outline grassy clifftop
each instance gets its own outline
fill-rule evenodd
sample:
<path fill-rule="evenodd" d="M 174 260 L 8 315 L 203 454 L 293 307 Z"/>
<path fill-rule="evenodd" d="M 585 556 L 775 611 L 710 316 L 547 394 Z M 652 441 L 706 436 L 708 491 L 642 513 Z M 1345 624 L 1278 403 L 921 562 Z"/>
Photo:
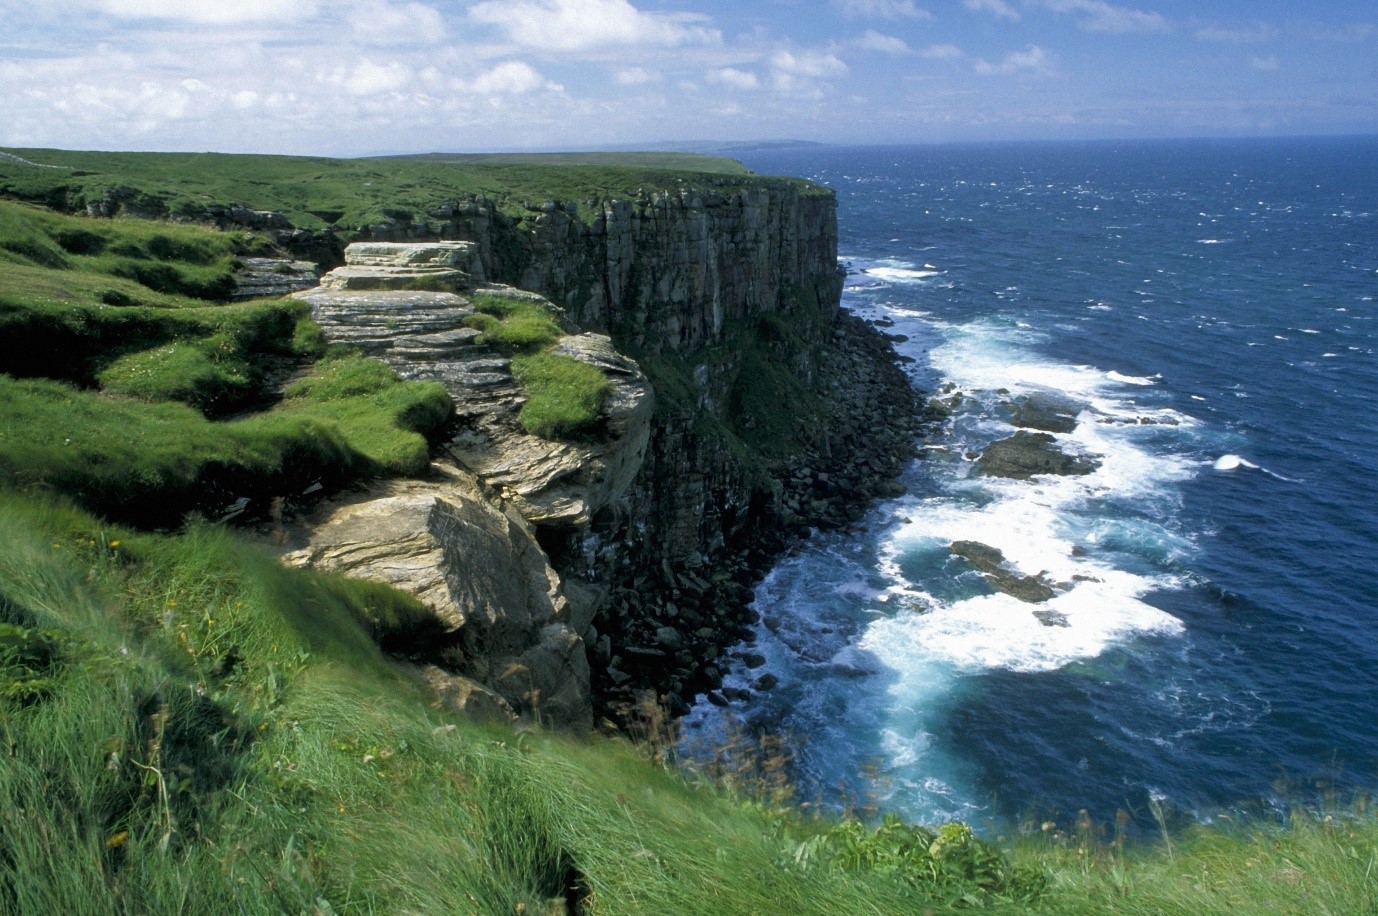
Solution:
<path fill-rule="evenodd" d="M 552 200 L 580 200 L 631 195 L 640 189 L 706 185 L 733 187 L 745 184 L 790 184 L 812 189 L 808 182 L 753 176 L 733 160 L 676 153 L 447 156 L 442 155 L 344 160 L 302 157 L 212 154 L 79 152 L 42 149 L 9 149 L 0 159 L 0 195 L 67 210 L 80 210 L 118 188 L 139 192 L 129 198 L 136 208 L 158 216 L 199 218 L 207 205 L 233 205 L 283 213 L 295 227 L 310 229 L 334 228 L 346 232 L 400 215 L 423 215 L 458 197 L 476 195 L 489 198 L 510 212 L 521 213 L 525 204 Z"/>
<path fill-rule="evenodd" d="M 440 706 L 397 659 L 428 638 L 431 617 L 410 598 L 387 588 L 286 568 L 224 526 L 186 519 L 188 509 L 211 514 L 242 495 L 259 501 L 369 475 L 416 473 L 450 406 L 439 386 L 399 381 L 382 363 L 324 348 L 301 306 L 283 300 L 227 304 L 221 294 L 238 258 L 272 251 L 270 237 L 134 219 L 94 220 L 14 201 L 0 202 L 0 913 L 608 913 L 911 913 L 951 911 L 1121 913 L 1378 913 L 1378 827 L 1362 808 L 1331 819 L 1216 828 L 1135 849 L 1086 826 L 1065 825 L 997 849 L 957 825 L 929 831 L 890 821 L 875 827 L 807 815 L 783 801 L 776 759 L 740 754 L 715 783 L 686 778 L 619 737 L 583 741 L 478 727 Z M 166 159 L 115 154 L 62 154 L 71 172 L 0 161 L 0 185 L 94 192 L 116 172 L 78 175 L 102 157 L 123 162 L 117 179 L 173 196 L 257 188 L 247 205 L 287 210 L 315 194 L 339 207 L 356 191 L 346 181 L 292 193 L 308 160 L 232 157 Z M 417 171 L 319 160 L 322 175 L 377 168 L 418 200 L 453 192 Z M 540 179 L 505 166 L 502 181 L 535 195 Z M 593 186 L 591 171 L 536 196 Z M 384 194 L 360 191 L 348 206 L 383 206 Z M 636 182 L 646 175 L 632 170 L 598 181 Z"/>

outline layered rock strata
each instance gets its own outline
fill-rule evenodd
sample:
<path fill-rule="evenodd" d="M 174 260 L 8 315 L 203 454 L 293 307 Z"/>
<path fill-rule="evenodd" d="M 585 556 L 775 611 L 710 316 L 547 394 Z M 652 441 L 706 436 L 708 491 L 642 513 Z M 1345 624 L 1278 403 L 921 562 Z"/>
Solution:
<path fill-rule="evenodd" d="M 532 524 L 577 526 L 624 493 L 640 468 L 648 440 L 653 402 L 650 388 L 635 363 L 614 351 L 605 335 L 567 335 L 555 351 L 598 368 L 610 381 L 600 436 L 573 442 L 543 440 L 524 431 L 518 417 L 526 393 L 511 373 L 511 360 L 484 345 L 480 332 L 464 325 L 475 313 L 470 297 L 456 292 L 404 289 L 427 264 L 448 272 L 469 245 L 350 245 L 347 265 L 326 276 L 318 288 L 299 293 L 331 342 L 350 345 L 389 363 L 403 378 L 439 380 L 456 404 L 455 436 L 445 449 L 451 462 L 434 465 L 430 483 L 393 483 L 313 520 L 304 548 L 289 554 L 289 561 L 387 583 L 415 595 L 435 611 L 446 631 L 444 666 L 426 677 L 460 677 L 444 691 L 454 706 L 475 699 L 491 712 L 494 695 L 518 714 L 563 727 L 586 728 L 590 720 L 588 661 L 581 637 L 591 615 L 587 600 L 572 607 L 533 532 Z M 483 286 L 485 297 L 539 298 L 503 287 Z M 360 267 L 372 272 L 364 289 L 352 285 Z"/>

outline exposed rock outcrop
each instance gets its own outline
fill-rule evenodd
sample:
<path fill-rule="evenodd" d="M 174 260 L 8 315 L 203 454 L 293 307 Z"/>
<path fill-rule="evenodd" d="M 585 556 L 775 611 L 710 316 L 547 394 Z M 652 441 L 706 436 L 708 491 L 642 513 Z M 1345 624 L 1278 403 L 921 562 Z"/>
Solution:
<path fill-rule="evenodd" d="M 477 260 L 475 246 L 466 242 L 396 243 L 353 243 L 345 249 L 345 265 L 333 270 L 320 281 L 321 289 L 333 291 L 387 291 L 406 290 L 455 291 L 465 289 L 481 278 L 481 266 Z M 479 270 L 479 277 L 474 276 L 476 266 Z"/>
<path fill-rule="evenodd" d="M 964 559 L 980 572 L 996 590 L 1025 602 L 1037 604 L 1048 601 L 1058 593 L 1043 575 L 1022 575 L 1009 567 L 1001 550 L 979 542 L 971 541 L 955 541 L 950 546 L 951 553 Z"/>
<path fill-rule="evenodd" d="M 526 521 L 513 511 L 504 512 L 485 497 L 477 480 L 457 469 L 436 464 L 431 481 L 393 481 L 346 503 L 324 507 L 322 517 L 310 520 L 307 546 L 286 555 L 287 562 L 392 585 L 418 598 L 435 613 L 447 638 L 428 648 L 428 655 L 443 659 L 447 671 L 475 681 L 521 713 L 566 728 L 586 728 L 590 724 L 589 673 L 582 640 L 568 626 L 569 606 L 556 575 Z M 474 690 L 454 682 L 447 687 L 447 696 L 462 707 Z"/>
<path fill-rule="evenodd" d="M 1039 474 L 1070 475 L 1087 475 L 1099 468 L 1099 461 L 1089 456 L 1068 454 L 1060 449 L 1054 436 L 1043 432 L 1035 433 L 1020 429 L 1011 437 L 997 441 L 988 446 L 977 461 L 976 472 L 984 475 L 1021 479 L 1028 479 Z"/>
<path fill-rule="evenodd" d="M 477 265 L 468 272 L 535 290 L 563 308 L 568 323 L 592 332 L 564 338 L 560 351 L 599 367 L 615 387 L 605 406 L 604 434 L 590 441 L 556 442 L 530 437 L 515 420 L 521 396 L 505 358 L 485 350 L 465 323 L 468 292 L 363 292 L 326 288 L 302 294 L 331 339 L 354 344 L 390 362 L 404 377 L 439 379 L 455 397 L 459 427 L 449 453 L 531 523 L 579 609 L 570 620 L 588 648 L 601 710 L 610 713 L 649 686 L 672 711 L 713 683 L 714 659 L 751 626 L 750 585 L 772 558 L 815 526 L 844 525 L 860 517 L 869 498 L 896 493 L 893 478 L 912 454 L 922 406 L 881 334 L 838 310 L 842 276 L 836 265 L 835 199 L 805 183 L 758 178 L 699 178 L 706 187 L 647 192 L 626 200 L 545 203 L 517 218 L 482 199 L 457 200 L 420 217 L 366 230 L 373 239 L 457 238 L 475 243 Z M 484 287 L 508 295 L 522 295 L 512 288 Z"/>
<path fill-rule="evenodd" d="M 1078 416 L 1088 405 L 1056 392 L 1040 392 L 1016 398 L 1010 406 L 1011 422 L 1016 427 L 1039 430 L 1051 433 L 1070 433 L 1076 428 Z"/>
<path fill-rule="evenodd" d="M 278 258 L 244 258 L 235 273 L 235 290 L 231 297 L 234 300 L 285 296 L 295 292 L 315 287 L 319 281 L 317 265 L 313 262 Z"/>

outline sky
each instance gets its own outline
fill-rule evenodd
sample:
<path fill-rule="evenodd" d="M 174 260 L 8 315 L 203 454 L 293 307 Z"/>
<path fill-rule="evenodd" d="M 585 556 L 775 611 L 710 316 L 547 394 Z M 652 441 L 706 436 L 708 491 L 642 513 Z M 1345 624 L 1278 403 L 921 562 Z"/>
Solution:
<path fill-rule="evenodd" d="M 0 146 L 285 153 L 345 156 L 403 152 L 621 148 L 669 143 L 792 139 L 849 144 L 1050 139 L 1378 133 L 1378 2 L 1363 0 L 762 0 L 0 0 Z"/>

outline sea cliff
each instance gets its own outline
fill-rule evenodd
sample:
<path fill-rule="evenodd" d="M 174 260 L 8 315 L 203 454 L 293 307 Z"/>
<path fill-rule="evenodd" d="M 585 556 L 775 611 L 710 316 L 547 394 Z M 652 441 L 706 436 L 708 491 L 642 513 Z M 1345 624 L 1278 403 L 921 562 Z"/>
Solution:
<path fill-rule="evenodd" d="M 749 633 L 751 584 L 770 561 L 814 528 L 852 524 L 872 497 L 895 492 L 894 476 L 910 455 L 921 406 L 882 334 L 839 310 L 836 203 L 832 192 L 804 181 L 751 175 L 725 160 L 696 160 L 702 171 L 429 160 L 328 161 L 30 151 L 27 158 L 62 168 L 5 167 L 0 192 L 83 220 L 51 227 L 51 264 L 73 260 L 171 292 L 221 300 L 286 294 L 308 307 L 324 346 L 344 346 L 385 361 L 403 381 L 441 384 L 455 408 L 448 426 L 397 416 L 430 438 L 429 462 L 409 447 L 404 461 L 283 465 L 274 477 L 222 473 L 209 461 L 166 511 L 244 502 L 227 517 L 264 523 L 292 561 L 376 579 L 424 597 L 439 622 L 428 645 L 409 639 L 398 653 L 431 675 L 465 679 L 447 695 L 480 698 L 483 708 L 581 728 L 651 697 L 673 713 L 721 683 L 719 656 Z M 173 380 L 165 393 L 218 418 L 271 404 L 294 389 L 290 353 L 266 333 L 235 368 L 213 336 L 194 346 L 210 366 L 195 381 Z M 597 392 L 595 413 L 569 428 L 537 430 L 530 421 L 530 360 L 538 349 L 542 360 L 579 364 Z M 233 260 L 207 253 L 181 267 L 181 246 L 156 234 L 145 261 L 111 260 L 118 246 L 83 228 L 117 218 L 213 225 L 233 246 Z M 79 382 L 112 378 L 102 338 L 25 310 L 22 329 L 30 343 L 11 354 L 11 372 L 50 376 L 58 354 L 94 347 Z M 149 341 L 124 344 L 131 379 L 182 372 L 183 350 L 150 348 L 183 332 L 159 330 L 164 312 L 149 313 Z M 103 291 L 90 320 L 133 318 L 149 292 Z M 517 562 L 498 596 L 472 586 L 491 574 L 492 556 L 504 549 L 541 562 Z M 506 339 L 495 327 L 525 309 L 522 321 L 548 327 L 538 340 Z M 340 490 L 364 466 L 415 479 Z M 129 518 L 139 504 L 120 493 L 101 503 Z M 370 530 L 406 547 L 385 550 Z M 281 323 L 297 306 L 273 305 Z M 400 517 L 417 529 L 400 537 Z"/>

